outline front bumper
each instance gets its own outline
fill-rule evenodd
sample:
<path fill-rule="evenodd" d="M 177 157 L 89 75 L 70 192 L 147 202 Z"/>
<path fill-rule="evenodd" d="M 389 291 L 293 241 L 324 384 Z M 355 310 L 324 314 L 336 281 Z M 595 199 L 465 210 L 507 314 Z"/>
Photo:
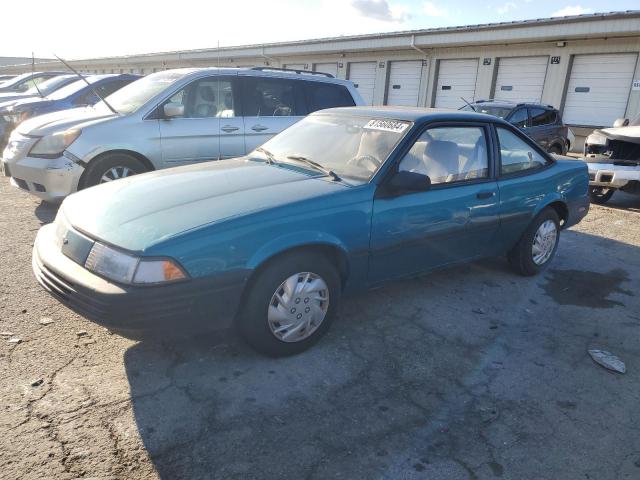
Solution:
<path fill-rule="evenodd" d="M 616 165 L 612 163 L 603 163 L 587 162 L 589 173 L 589 184 L 593 186 L 600 186 L 619 189 L 633 181 L 640 181 L 640 167 L 636 166 Z"/>
<path fill-rule="evenodd" d="M 11 176 L 11 184 L 36 196 L 43 200 L 51 202 L 60 202 L 67 196 L 77 190 L 78 184 L 84 168 L 63 156 L 55 159 L 45 159 L 26 156 L 16 160 L 6 156 L 2 159 L 3 165 L 3 170 L 6 176 Z"/>
<path fill-rule="evenodd" d="M 123 333 L 131 332 L 135 336 L 143 332 L 171 331 L 177 334 L 185 331 L 226 329 L 231 326 L 246 282 L 246 272 L 229 273 L 215 278 L 197 279 L 160 286 L 124 286 L 109 281 L 94 274 L 64 255 L 59 248 L 55 238 L 56 226 L 52 223 L 41 228 L 37 235 L 33 251 L 32 264 L 35 277 L 44 289 L 73 311 L 103 326 Z"/>

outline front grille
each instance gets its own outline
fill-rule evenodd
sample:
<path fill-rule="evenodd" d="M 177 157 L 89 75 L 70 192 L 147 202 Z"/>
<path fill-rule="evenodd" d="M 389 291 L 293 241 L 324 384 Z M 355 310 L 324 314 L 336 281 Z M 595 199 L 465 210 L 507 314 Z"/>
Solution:
<path fill-rule="evenodd" d="M 609 174 L 602 174 L 600 178 L 600 182 L 605 183 L 610 183 L 612 180 L 613 179 L 613 175 Z"/>
<path fill-rule="evenodd" d="M 37 183 L 34 182 L 33 184 L 36 191 L 39 192 L 46 192 L 46 188 L 44 185 Z"/>
<path fill-rule="evenodd" d="M 28 191 L 29 189 L 27 182 L 21 179 L 17 178 L 13 178 L 13 179 L 19 188 L 23 189 Z"/>
<path fill-rule="evenodd" d="M 609 148 L 611 152 L 610 158 L 617 160 L 636 160 L 640 159 L 640 144 L 638 144 L 617 140 L 611 140 L 609 143 Z"/>

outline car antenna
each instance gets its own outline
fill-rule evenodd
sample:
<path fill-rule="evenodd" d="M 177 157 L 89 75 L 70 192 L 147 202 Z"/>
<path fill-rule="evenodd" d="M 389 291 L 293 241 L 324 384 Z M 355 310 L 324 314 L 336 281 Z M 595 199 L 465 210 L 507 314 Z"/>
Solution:
<path fill-rule="evenodd" d="M 476 108 L 469 102 L 463 97 L 460 97 L 466 104 L 468 106 L 475 112 L 477 112 Z"/>
<path fill-rule="evenodd" d="M 35 73 L 35 61 L 34 52 L 32 52 L 32 80 Z M 41 98 L 45 98 L 44 97 L 38 86 L 38 84 L 34 79 L 33 81 L 34 85 L 39 94 Z"/>
<path fill-rule="evenodd" d="M 73 67 L 60 57 L 54 54 L 55 57 L 74 73 L 82 79 L 91 89 L 96 96 L 102 100 L 105 104 L 114 114 L 119 115 L 119 112 L 113 108 L 91 83 L 86 79 L 86 77 L 77 72 Z"/>

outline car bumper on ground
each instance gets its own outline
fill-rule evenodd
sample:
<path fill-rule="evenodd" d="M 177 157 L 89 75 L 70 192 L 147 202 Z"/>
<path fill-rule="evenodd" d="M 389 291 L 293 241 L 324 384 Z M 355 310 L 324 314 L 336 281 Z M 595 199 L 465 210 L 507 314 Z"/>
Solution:
<path fill-rule="evenodd" d="M 27 156 L 15 161 L 8 159 L 3 159 L 3 169 L 5 176 L 10 176 L 12 185 L 28 192 L 46 201 L 53 202 L 60 202 L 67 196 L 77 190 L 78 184 L 84 168 L 63 156 L 53 159 L 36 158 Z"/>
<path fill-rule="evenodd" d="M 589 173 L 590 186 L 600 186 L 612 188 L 622 188 L 630 182 L 636 181 L 640 181 L 640 166 L 616 165 L 612 163 L 593 163 L 587 162 Z"/>
<path fill-rule="evenodd" d="M 145 333 L 170 331 L 176 334 L 188 331 L 216 330 L 230 328 L 246 281 L 246 272 L 229 273 L 216 278 L 196 279 L 160 286 L 127 286 L 116 284 L 94 274 L 63 254 L 56 241 L 56 226 L 51 224 L 42 227 L 38 233 L 33 250 L 32 267 L 36 278 L 43 288 L 73 311 L 103 326 L 123 334 L 137 337 Z"/>

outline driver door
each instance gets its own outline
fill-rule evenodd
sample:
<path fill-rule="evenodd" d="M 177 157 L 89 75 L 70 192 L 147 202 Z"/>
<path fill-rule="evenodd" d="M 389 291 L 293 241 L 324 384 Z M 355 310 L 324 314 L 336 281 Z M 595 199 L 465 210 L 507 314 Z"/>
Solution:
<path fill-rule="evenodd" d="M 486 125 L 477 124 L 463 125 L 458 124 L 433 127 L 425 130 L 395 168 L 424 174 L 430 177 L 432 186 L 428 191 L 391 195 L 377 195 L 374 201 L 370 250 L 369 281 L 373 284 L 394 278 L 417 273 L 482 256 L 488 252 L 490 243 L 497 233 L 499 222 L 499 192 L 491 168 L 491 136 Z"/>

